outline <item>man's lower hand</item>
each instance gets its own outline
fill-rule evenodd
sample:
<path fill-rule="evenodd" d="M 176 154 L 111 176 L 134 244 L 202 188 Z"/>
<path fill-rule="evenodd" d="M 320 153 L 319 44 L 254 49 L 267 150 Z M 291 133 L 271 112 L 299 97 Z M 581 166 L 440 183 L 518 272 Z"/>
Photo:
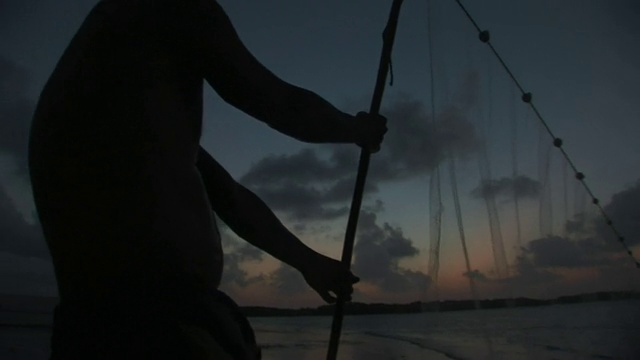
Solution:
<path fill-rule="evenodd" d="M 307 264 L 301 271 L 307 283 L 328 303 L 332 303 L 336 302 L 338 295 L 346 301 L 350 301 L 353 290 L 353 284 L 358 282 L 359 278 L 354 275 L 345 265 L 338 261 L 319 254 L 318 256 Z"/>

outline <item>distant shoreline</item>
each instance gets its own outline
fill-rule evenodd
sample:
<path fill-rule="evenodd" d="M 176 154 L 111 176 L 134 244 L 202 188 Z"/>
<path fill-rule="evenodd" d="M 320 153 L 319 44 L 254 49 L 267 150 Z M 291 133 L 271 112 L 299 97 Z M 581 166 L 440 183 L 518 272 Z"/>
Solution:
<path fill-rule="evenodd" d="M 559 298 L 545 300 L 520 297 L 511 299 L 485 299 L 476 301 L 472 300 L 448 300 L 423 303 L 419 301 L 403 304 L 367 303 L 352 302 L 345 304 L 345 314 L 352 315 L 399 314 L 458 311 L 480 309 L 489 309 L 544 306 L 560 304 L 566 304 L 635 299 L 640 299 L 640 292 L 625 291 L 623 292 L 600 292 L 558 297 Z M 294 309 L 253 306 L 246 306 L 240 307 L 247 317 L 278 317 L 301 316 L 331 316 L 334 312 L 334 305 L 323 305 L 315 308 L 304 308 Z"/>
<path fill-rule="evenodd" d="M 559 297 L 554 299 L 534 299 L 522 297 L 507 299 L 485 299 L 476 301 L 472 300 L 449 300 L 426 302 L 414 302 L 402 304 L 368 303 L 352 302 L 345 304 L 345 314 L 352 315 L 397 314 L 458 311 L 478 309 L 490 309 L 545 306 L 551 305 L 634 299 L 640 299 L 640 292 L 630 291 L 619 291 L 617 292 L 598 292 Z M 0 312 L 9 313 L 27 313 L 37 315 L 46 315 L 52 313 L 59 299 L 52 297 L 39 297 L 33 296 L 0 294 Z M 331 316 L 334 312 L 334 305 L 324 305 L 314 308 L 300 308 L 296 309 L 255 306 L 241 306 L 243 313 L 249 317 L 281 317 L 304 316 Z"/>

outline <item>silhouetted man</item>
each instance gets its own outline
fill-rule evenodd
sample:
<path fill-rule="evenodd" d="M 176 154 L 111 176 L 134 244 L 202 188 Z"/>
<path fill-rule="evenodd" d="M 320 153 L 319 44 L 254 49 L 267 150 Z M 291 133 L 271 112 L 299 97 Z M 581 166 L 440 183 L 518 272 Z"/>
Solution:
<path fill-rule="evenodd" d="M 347 115 L 313 93 L 283 82 L 262 66 L 243 46 L 225 13 L 214 0 L 103 0 L 93 9 L 63 55 L 41 95 L 32 126 L 29 158 L 35 202 L 55 266 L 60 296 L 52 340 L 52 359 L 121 359 L 125 358 L 210 359 L 251 359 L 259 357 L 251 330 L 233 302 L 217 290 L 223 266 L 221 245 L 212 210 L 241 237 L 297 269 L 326 302 L 334 301 L 332 294 L 351 294 L 356 277 L 338 262 L 313 251 L 288 231 L 258 197 L 235 181 L 198 143 L 201 135 L 203 78 L 215 89 L 224 100 L 279 131 L 303 141 L 356 143 L 376 151 L 386 131 L 385 118 L 360 114 L 355 117 Z"/>

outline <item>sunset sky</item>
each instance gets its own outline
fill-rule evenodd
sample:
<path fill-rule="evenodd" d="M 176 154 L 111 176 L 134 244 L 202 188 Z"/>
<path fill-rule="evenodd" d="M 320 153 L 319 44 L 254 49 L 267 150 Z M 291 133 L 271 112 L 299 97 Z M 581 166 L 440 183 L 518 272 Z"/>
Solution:
<path fill-rule="evenodd" d="M 393 86 L 386 89 L 382 112 L 389 119 L 389 130 L 381 152 L 373 156 L 352 268 L 361 279 L 353 300 L 367 302 L 407 302 L 422 300 L 470 298 L 446 156 L 450 149 L 456 156 L 456 169 L 462 216 L 471 264 L 481 297 L 515 296 L 548 297 L 600 290 L 640 290 L 640 271 L 600 217 L 571 172 L 564 173 L 565 164 L 546 133 L 540 133 L 540 124 L 486 46 L 453 0 L 432 0 L 432 57 L 429 51 L 428 0 L 404 0 L 393 57 Z M 563 139 L 564 147 L 637 257 L 640 252 L 640 51 L 640 5 L 633 0 L 509 1 L 488 0 L 464 2 L 481 28 L 490 30 L 492 43 L 527 91 L 555 134 Z M 65 48 L 96 0 L 1 0 L 0 5 L 0 281 L 0 292 L 52 296 L 57 293 L 51 262 L 34 213 L 26 169 L 26 144 L 32 111 L 43 86 Z M 390 0 L 262 1 L 220 0 L 245 44 L 261 62 L 284 80 L 318 93 L 344 111 L 355 113 L 369 108 Z M 339 259 L 359 152 L 355 146 L 309 145 L 287 137 L 231 107 L 207 87 L 202 145 L 242 183 L 262 197 L 294 233 L 315 250 Z M 321 298 L 307 289 L 301 275 L 241 241 L 222 226 L 226 253 L 223 286 L 240 304 L 291 307 L 320 305 Z M 486 204 L 479 187 L 483 148 L 487 155 L 493 186 L 483 188 L 494 196 L 508 265 L 508 275 L 500 279 L 494 263 Z M 429 273 L 430 178 L 440 169 L 443 210 L 438 292 Z M 518 244 L 513 192 L 518 192 L 521 238 Z M 514 183 L 512 156 L 515 150 L 519 179 Z M 434 77 L 429 76 L 432 58 Z M 541 176 L 548 169 L 548 180 Z"/>

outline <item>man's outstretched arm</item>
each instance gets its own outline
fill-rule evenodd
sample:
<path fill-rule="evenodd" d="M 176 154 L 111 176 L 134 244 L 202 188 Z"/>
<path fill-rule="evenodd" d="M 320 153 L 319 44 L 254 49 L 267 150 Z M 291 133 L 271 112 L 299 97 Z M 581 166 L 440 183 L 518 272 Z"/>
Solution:
<path fill-rule="evenodd" d="M 354 116 L 344 113 L 316 94 L 283 81 L 266 68 L 252 55 L 239 38 L 232 24 L 222 8 L 214 0 L 200 0 L 198 14 L 194 15 L 194 29 L 191 34 L 206 79 L 225 101 L 283 133 L 303 141 L 321 143 L 355 143 L 366 146 L 375 151 L 386 130 L 386 121 L 381 117 L 368 116 L 364 113 Z"/>
<path fill-rule="evenodd" d="M 305 245 L 282 224 L 264 202 L 252 192 L 234 180 L 222 166 L 200 146 L 197 165 L 200 172 L 212 207 L 218 216 L 240 237 L 300 271 L 309 285 L 316 290 L 325 301 L 332 302 L 336 299 L 330 293 L 344 292 L 349 296 L 352 291 L 352 284 L 358 280 L 346 267 L 339 262 L 319 254 Z"/>

